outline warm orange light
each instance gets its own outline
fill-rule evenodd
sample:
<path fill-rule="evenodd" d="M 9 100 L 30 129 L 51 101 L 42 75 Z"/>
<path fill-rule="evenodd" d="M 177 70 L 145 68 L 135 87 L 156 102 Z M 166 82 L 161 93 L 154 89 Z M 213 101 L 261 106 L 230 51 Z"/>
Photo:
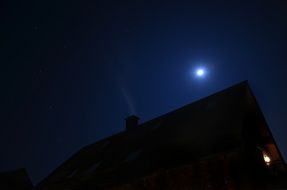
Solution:
<path fill-rule="evenodd" d="M 267 165 L 270 165 L 271 161 L 270 157 L 268 155 L 264 154 L 263 155 L 264 160 Z"/>

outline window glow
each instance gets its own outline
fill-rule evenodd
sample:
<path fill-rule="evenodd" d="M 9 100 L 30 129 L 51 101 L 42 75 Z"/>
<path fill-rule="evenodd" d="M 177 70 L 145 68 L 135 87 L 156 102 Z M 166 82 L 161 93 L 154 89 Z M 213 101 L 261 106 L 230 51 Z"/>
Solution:
<path fill-rule="evenodd" d="M 270 165 L 271 161 L 270 157 L 266 154 L 263 154 L 263 156 L 264 160 L 267 165 Z"/>

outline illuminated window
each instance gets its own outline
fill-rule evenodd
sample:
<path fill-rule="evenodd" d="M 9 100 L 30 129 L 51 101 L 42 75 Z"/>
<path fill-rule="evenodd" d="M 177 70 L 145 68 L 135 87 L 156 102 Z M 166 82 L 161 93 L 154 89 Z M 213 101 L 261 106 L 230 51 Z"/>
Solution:
<path fill-rule="evenodd" d="M 263 153 L 263 157 L 266 164 L 268 167 L 271 163 L 271 159 L 264 151 Z"/>

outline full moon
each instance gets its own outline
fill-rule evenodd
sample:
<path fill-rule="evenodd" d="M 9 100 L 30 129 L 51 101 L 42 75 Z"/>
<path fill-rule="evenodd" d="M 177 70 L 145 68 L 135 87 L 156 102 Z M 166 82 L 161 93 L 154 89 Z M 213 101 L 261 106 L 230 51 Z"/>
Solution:
<path fill-rule="evenodd" d="M 205 72 L 204 71 L 203 69 L 198 69 L 196 72 L 197 76 L 203 76 Z"/>
<path fill-rule="evenodd" d="M 205 74 L 206 73 L 205 69 L 201 68 L 197 68 L 199 69 L 196 69 L 195 73 L 197 77 L 203 77 Z"/>

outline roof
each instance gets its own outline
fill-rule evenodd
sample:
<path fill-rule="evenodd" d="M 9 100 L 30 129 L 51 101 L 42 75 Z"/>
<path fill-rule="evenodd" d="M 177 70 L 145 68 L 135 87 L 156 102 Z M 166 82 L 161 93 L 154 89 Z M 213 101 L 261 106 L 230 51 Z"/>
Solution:
<path fill-rule="evenodd" d="M 247 116 L 251 113 L 260 113 L 265 123 L 266 123 L 258 105 L 251 91 L 247 81 L 245 81 L 231 87 L 185 106 L 139 125 L 132 130 L 126 130 L 117 134 L 94 143 L 83 148 L 58 168 L 50 175 L 39 184 L 39 188 L 48 184 L 53 185 L 72 183 L 74 187 L 83 183 L 96 185 L 121 182 L 131 178 L 144 175 L 158 168 L 172 167 L 175 165 L 183 164 L 219 152 L 233 151 L 239 148 L 244 140 L 243 136 L 244 126 Z"/>
<path fill-rule="evenodd" d="M 20 168 L 22 169 L 13 170 L 13 171 L 0 172 L 0 189 L 4 189 L 7 190 L 11 189 L 16 190 L 29 190 L 33 188 L 33 186 L 28 174 L 24 168 Z"/>

